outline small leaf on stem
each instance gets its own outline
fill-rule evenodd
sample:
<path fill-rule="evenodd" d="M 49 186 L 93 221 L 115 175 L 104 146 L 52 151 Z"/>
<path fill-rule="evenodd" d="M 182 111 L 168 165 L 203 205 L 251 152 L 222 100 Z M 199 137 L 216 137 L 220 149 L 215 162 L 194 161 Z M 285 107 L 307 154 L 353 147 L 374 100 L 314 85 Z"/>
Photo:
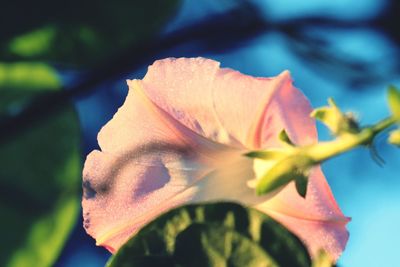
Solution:
<path fill-rule="evenodd" d="M 290 139 L 285 129 L 282 129 L 278 136 L 279 140 L 283 142 L 285 144 L 291 146 L 295 146 L 293 142 Z"/>
<path fill-rule="evenodd" d="M 391 85 L 390 85 L 388 89 L 388 103 L 391 111 L 393 115 L 396 119 L 400 121 L 400 92 L 395 86 Z"/>

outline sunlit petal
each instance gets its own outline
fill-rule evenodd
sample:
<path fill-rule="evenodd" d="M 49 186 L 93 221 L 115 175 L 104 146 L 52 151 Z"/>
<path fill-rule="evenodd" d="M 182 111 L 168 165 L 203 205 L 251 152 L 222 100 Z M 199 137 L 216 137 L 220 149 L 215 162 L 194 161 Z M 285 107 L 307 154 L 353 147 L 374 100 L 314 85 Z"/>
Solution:
<path fill-rule="evenodd" d="M 182 204 L 221 200 L 235 201 L 256 207 L 277 219 L 304 240 L 312 253 L 319 247 L 326 248 L 330 254 L 336 258 L 344 248 L 348 236 L 345 226 L 347 221 L 339 209 L 320 169 L 316 168 L 311 176 L 306 199 L 301 198 L 291 184 L 275 195 L 257 197 L 248 182 L 256 177 L 253 160 L 242 155 L 251 149 L 279 148 L 278 133 L 284 128 L 295 144 L 308 144 L 317 142 L 315 123 L 309 116 L 312 107 L 300 91 L 293 87 L 290 74 L 286 71 L 273 78 L 254 78 L 229 69 L 221 69 L 218 62 L 201 58 L 190 59 L 182 58 L 156 61 L 151 67 L 143 80 L 128 81 L 130 89 L 125 103 L 100 132 L 98 138 L 101 151 L 96 150 L 89 154 L 85 163 L 83 178 L 84 195 L 82 203 L 84 212 L 84 227 L 99 243 L 114 252 L 141 227 L 165 211 Z"/>

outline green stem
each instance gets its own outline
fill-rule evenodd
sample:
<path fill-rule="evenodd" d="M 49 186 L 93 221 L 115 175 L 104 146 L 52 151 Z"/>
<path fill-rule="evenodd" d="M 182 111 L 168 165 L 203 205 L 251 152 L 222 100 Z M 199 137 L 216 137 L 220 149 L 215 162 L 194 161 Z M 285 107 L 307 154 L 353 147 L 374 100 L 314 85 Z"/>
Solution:
<path fill-rule="evenodd" d="M 378 133 L 382 131 L 396 123 L 398 123 L 398 120 L 392 116 L 385 119 L 384 119 L 370 128 L 376 133 Z"/>
<path fill-rule="evenodd" d="M 372 126 L 363 128 L 360 132 L 354 134 L 352 133 L 344 134 L 340 136 L 336 139 L 332 141 L 326 142 L 322 142 L 317 144 L 304 147 L 299 147 L 301 153 L 307 155 L 317 163 L 319 163 L 355 148 L 362 145 L 367 145 L 371 144 L 375 136 L 379 133 L 396 123 L 397 121 L 394 117 L 389 117 L 385 119 Z"/>

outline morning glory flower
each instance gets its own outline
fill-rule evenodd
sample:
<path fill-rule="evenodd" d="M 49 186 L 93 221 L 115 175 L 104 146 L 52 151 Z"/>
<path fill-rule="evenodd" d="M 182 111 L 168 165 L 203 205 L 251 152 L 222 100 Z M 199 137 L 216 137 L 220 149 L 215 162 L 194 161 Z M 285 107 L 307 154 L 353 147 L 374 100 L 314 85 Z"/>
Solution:
<path fill-rule="evenodd" d="M 143 80 L 128 80 L 129 91 L 125 102 L 115 115 L 101 130 L 98 136 L 100 150 L 94 150 L 87 156 L 83 173 L 84 196 L 82 200 L 85 230 L 96 239 L 97 244 L 105 247 L 113 253 L 143 226 L 164 212 L 183 204 L 222 200 L 239 202 L 256 208 L 277 220 L 300 238 L 314 256 L 322 247 L 336 260 L 345 247 L 348 237 L 346 226 L 348 219 L 341 212 L 319 166 L 313 167 L 310 172 L 306 198 L 302 197 L 297 193 L 293 182 L 266 196 L 257 196 L 252 185 L 269 167 L 267 162 L 243 156 L 250 151 L 264 149 L 284 149 L 278 135 L 284 129 L 292 142 L 301 146 L 318 142 L 314 118 L 309 117 L 312 109 L 304 95 L 294 87 L 288 70 L 273 78 L 255 78 L 221 66 L 217 61 L 203 58 L 170 58 L 153 62 Z"/>

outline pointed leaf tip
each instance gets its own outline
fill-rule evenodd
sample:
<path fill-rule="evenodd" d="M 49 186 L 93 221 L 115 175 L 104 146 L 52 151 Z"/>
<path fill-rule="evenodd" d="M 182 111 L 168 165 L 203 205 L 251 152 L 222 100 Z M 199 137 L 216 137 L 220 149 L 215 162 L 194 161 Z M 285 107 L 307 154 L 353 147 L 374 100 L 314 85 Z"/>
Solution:
<path fill-rule="evenodd" d="M 299 175 L 295 177 L 295 183 L 296 189 L 299 195 L 303 197 L 304 198 L 306 197 L 308 181 L 308 177 L 307 176 L 303 174 L 299 174 Z"/>
<path fill-rule="evenodd" d="M 328 101 L 329 106 L 332 107 L 339 109 L 336 103 L 332 97 L 329 97 L 327 103 Z"/>
<path fill-rule="evenodd" d="M 282 129 L 279 134 L 278 136 L 279 140 L 283 142 L 285 144 L 292 146 L 294 146 L 294 143 L 292 142 L 285 129 Z"/>

